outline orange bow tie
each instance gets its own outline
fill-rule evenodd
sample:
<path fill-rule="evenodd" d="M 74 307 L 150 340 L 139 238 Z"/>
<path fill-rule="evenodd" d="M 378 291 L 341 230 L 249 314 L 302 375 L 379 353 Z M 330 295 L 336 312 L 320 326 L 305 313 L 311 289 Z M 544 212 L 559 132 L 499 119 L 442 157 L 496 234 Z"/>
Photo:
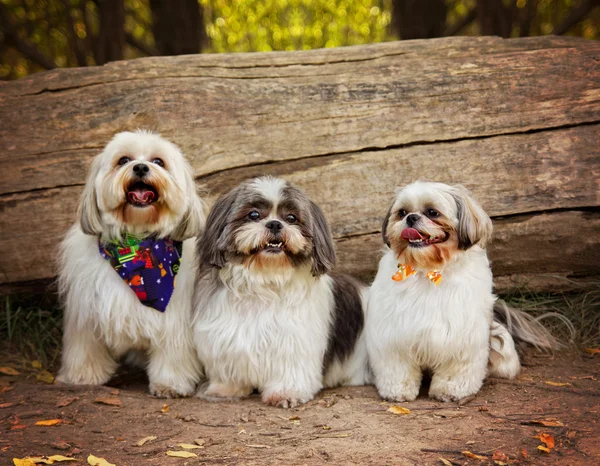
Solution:
<path fill-rule="evenodd" d="M 416 274 L 416 270 L 412 266 L 408 264 L 398 264 L 398 271 L 392 276 L 392 280 L 397 281 L 401 281 L 406 279 L 415 274 Z M 442 278 L 442 274 L 439 272 L 434 270 L 426 273 L 426 277 L 433 283 L 437 286 L 441 282 Z"/>

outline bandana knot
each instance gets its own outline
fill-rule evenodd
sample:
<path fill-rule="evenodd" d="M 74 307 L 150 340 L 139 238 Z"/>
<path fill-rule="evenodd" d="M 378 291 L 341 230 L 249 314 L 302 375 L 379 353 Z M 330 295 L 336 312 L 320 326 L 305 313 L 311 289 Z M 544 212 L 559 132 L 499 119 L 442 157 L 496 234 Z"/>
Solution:
<path fill-rule="evenodd" d="M 398 271 L 392 276 L 392 280 L 397 281 L 402 281 L 417 273 L 417 272 L 411 265 L 407 264 L 398 264 Z M 433 283 L 437 286 L 442 280 L 442 274 L 438 271 L 434 270 L 426 273 L 426 277 Z"/>

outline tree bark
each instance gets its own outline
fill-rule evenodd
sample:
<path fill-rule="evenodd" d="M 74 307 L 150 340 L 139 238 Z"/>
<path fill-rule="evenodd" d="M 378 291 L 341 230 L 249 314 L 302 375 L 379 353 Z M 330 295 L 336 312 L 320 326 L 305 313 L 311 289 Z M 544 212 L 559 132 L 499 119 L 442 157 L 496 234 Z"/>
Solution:
<path fill-rule="evenodd" d="M 447 8 L 445 0 L 394 0 L 393 4 L 392 19 L 396 34 L 402 39 L 408 39 L 431 38 L 443 36 L 446 28 L 446 22 Z"/>
<path fill-rule="evenodd" d="M 155 42 L 155 46 L 160 55 L 179 55 L 200 53 L 204 39 L 204 27 L 201 9 L 198 0 L 150 0 L 153 22 L 152 26 Z"/>

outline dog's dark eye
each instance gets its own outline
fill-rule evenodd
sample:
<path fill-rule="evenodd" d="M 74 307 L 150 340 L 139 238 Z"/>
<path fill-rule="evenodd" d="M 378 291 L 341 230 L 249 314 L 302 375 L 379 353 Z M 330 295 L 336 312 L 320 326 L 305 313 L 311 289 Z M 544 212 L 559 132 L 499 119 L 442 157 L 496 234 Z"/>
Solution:
<path fill-rule="evenodd" d="M 398 212 L 398 216 L 400 219 L 406 216 L 407 215 L 407 211 L 404 209 L 400 209 Z"/>
<path fill-rule="evenodd" d="M 151 162 L 161 167 L 164 167 L 164 163 L 162 159 L 158 158 L 154 158 Z"/>
<path fill-rule="evenodd" d="M 426 214 L 427 216 L 431 218 L 435 218 L 439 216 L 439 212 L 434 209 L 427 209 Z"/>
<path fill-rule="evenodd" d="M 118 165 L 120 165 L 121 166 L 126 164 L 132 160 L 128 157 L 124 156 L 125 157 L 121 157 L 118 161 Z"/>
<path fill-rule="evenodd" d="M 288 214 L 285 219 L 287 223 L 291 224 L 295 224 L 296 223 L 298 219 L 297 218 L 294 214 Z"/>
<path fill-rule="evenodd" d="M 255 221 L 259 220 L 260 218 L 260 214 L 258 211 L 254 210 L 250 212 L 249 212 L 247 216 L 250 220 Z"/>

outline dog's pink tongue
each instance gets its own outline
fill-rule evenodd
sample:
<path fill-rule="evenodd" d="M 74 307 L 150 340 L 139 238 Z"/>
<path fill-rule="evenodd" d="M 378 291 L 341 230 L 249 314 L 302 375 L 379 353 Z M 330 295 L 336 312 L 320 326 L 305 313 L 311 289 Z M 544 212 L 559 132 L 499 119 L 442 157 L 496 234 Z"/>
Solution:
<path fill-rule="evenodd" d="M 151 203 L 154 199 L 155 195 L 151 190 L 147 190 L 141 188 L 134 190 L 128 192 L 128 198 L 130 202 L 138 204 L 147 204 Z"/>
<path fill-rule="evenodd" d="M 414 240 L 423 239 L 423 237 L 416 229 L 412 228 L 405 228 L 401 233 L 401 238 L 407 240 Z"/>

